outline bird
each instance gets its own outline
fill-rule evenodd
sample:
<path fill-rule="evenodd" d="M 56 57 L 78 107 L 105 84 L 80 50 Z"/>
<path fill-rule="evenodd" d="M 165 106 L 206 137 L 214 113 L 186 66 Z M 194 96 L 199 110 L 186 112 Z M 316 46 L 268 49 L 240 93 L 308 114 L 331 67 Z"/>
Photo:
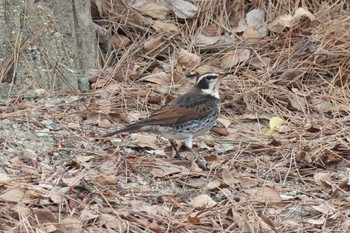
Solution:
<path fill-rule="evenodd" d="M 193 144 L 193 139 L 199 136 L 206 134 L 215 124 L 220 112 L 220 102 L 219 87 L 222 80 L 225 76 L 232 74 L 232 72 L 207 72 L 197 77 L 195 84 L 191 89 L 182 95 L 179 96 L 159 109 L 155 111 L 145 118 L 134 123 L 130 124 L 123 128 L 106 134 L 102 137 L 108 137 L 122 133 L 147 132 L 157 134 L 168 139 L 173 146 L 174 140 L 186 140 L 186 145 L 188 149 L 192 150 Z"/>

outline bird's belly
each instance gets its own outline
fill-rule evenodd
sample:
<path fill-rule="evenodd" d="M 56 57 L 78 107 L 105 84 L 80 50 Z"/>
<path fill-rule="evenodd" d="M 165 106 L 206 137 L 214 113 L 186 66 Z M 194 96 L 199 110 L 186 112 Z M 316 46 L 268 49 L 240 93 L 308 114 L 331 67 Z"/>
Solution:
<path fill-rule="evenodd" d="M 212 128 L 215 123 L 217 119 L 218 113 L 214 113 L 210 115 L 199 119 L 187 121 L 179 123 L 174 123 L 176 124 L 171 125 L 173 133 L 174 132 L 183 135 L 193 135 L 193 137 L 196 137 L 202 135 L 206 133 Z"/>
<path fill-rule="evenodd" d="M 189 137 L 189 133 L 176 130 L 175 128 L 169 125 L 168 126 L 162 125 L 149 125 L 147 126 L 143 126 L 143 127 L 139 129 L 144 132 L 149 132 L 153 133 L 158 134 L 163 137 L 168 139 L 179 140 L 184 140 L 188 138 Z"/>
<path fill-rule="evenodd" d="M 179 140 L 184 140 L 188 139 L 189 135 L 188 133 L 176 132 L 164 132 L 160 133 L 161 136 L 168 139 Z"/>

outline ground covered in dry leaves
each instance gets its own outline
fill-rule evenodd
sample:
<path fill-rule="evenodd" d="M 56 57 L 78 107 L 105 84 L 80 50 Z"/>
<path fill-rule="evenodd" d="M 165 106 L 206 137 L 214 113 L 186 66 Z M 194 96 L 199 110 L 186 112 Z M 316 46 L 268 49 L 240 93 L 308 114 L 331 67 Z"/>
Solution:
<path fill-rule="evenodd" d="M 235 1 L 231 0 L 203 1 L 170 0 L 166 1 L 117 1 L 93 0 L 92 14 L 100 35 L 103 69 L 89 71 L 86 75 L 91 81 L 92 92 L 80 95 L 49 96 L 32 99 L 2 101 L 1 107 L 0 228 L 2 232 L 348 232 L 350 223 L 349 168 L 350 138 L 349 133 L 350 31 L 350 8 L 347 1 Z M 141 118 L 188 89 L 194 83 L 196 75 L 209 71 L 222 71 L 233 70 L 235 75 L 225 79 L 221 87 L 222 111 L 216 127 L 207 135 L 197 139 L 195 149 L 201 155 L 207 169 L 197 166 L 186 151 L 181 152 L 182 160 L 173 159 L 168 141 L 153 135 L 143 134 L 124 134 L 111 140 L 102 139 L 100 135 Z M 272 117 L 285 120 L 284 125 L 269 130 L 269 122 Z"/>

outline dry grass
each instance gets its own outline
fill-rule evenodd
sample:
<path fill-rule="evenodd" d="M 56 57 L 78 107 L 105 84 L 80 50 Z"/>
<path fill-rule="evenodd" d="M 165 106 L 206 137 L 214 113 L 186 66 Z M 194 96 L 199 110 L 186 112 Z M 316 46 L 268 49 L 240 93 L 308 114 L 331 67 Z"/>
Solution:
<path fill-rule="evenodd" d="M 6 232 L 349 232 L 349 157 L 350 150 L 349 127 L 350 29 L 349 4 L 345 1 L 233 1 L 229 0 L 207 1 L 194 1 L 200 11 L 191 19 L 180 19 L 171 13 L 162 22 L 174 23 L 180 30 L 177 34 L 154 30 L 150 24 L 146 25 L 137 8 L 118 1 L 92 0 L 94 22 L 111 36 L 109 41 L 101 39 L 102 70 L 91 73 L 94 89 L 90 97 L 68 97 L 61 101 L 44 99 L 36 103 L 18 102 L 1 114 L 2 119 L 16 120 L 21 129 L 32 135 L 43 127 L 41 120 L 50 119 L 60 123 L 61 130 L 51 133 L 53 147 L 44 154 L 40 149 L 36 150 L 42 161 L 26 159 L 20 156 L 12 156 L 2 167 L 1 174 L 9 179 L 1 178 L 0 230 Z M 213 133 L 197 141 L 197 148 L 210 170 L 203 170 L 187 160 L 174 160 L 162 153 L 168 143 L 162 139 L 146 135 L 124 136 L 112 143 L 95 139 L 107 129 L 119 127 L 161 106 L 166 100 L 186 90 L 194 80 L 189 74 L 203 72 L 209 69 L 222 71 L 222 56 L 238 49 L 249 49 L 250 57 L 230 68 L 235 71 L 235 76 L 222 84 L 222 116 L 230 121 L 227 138 Z M 304 17 L 294 26 L 258 39 L 246 39 L 243 32 L 233 33 L 239 22 L 254 8 L 262 9 L 266 14 L 266 23 L 283 14 L 292 14 L 300 7 L 309 10 L 316 18 L 312 21 Z M 198 45 L 196 38 L 209 24 L 217 34 L 234 38 L 234 43 L 218 43 L 210 45 Z M 178 64 L 178 58 L 181 48 L 199 56 L 201 60 L 199 65 L 192 68 Z M 287 121 L 279 132 L 266 137 L 270 116 L 279 116 Z M 2 141 L 3 150 L 19 147 L 25 134 L 14 137 L 6 135 Z M 145 43 L 156 37 L 163 38 L 148 50 L 144 48 Z M 264 58 L 270 59 L 268 65 L 258 68 L 254 64 Z M 154 75 L 155 79 L 141 79 L 148 75 Z"/>

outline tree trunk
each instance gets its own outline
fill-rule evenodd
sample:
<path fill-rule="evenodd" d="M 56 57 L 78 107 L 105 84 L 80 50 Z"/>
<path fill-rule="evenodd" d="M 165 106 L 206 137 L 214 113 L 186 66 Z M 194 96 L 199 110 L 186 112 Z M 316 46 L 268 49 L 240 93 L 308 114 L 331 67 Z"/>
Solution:
<path fill-rule="evenodd" d="M 89 0 L 64 0 L 56 1 L 34 0 L 0 0 L 0 95 L 2 98 L 12 96 L 18 96 L 31 97 L 38 94 L 38 90 L 48 94 L 56 92 L 78 91 L 78 81 L 79 73 L 83 73 L 86 69 L 98 68 L 98 57 L 96 36 L 94 31 L 90 13 L 90 4 Z"/>

